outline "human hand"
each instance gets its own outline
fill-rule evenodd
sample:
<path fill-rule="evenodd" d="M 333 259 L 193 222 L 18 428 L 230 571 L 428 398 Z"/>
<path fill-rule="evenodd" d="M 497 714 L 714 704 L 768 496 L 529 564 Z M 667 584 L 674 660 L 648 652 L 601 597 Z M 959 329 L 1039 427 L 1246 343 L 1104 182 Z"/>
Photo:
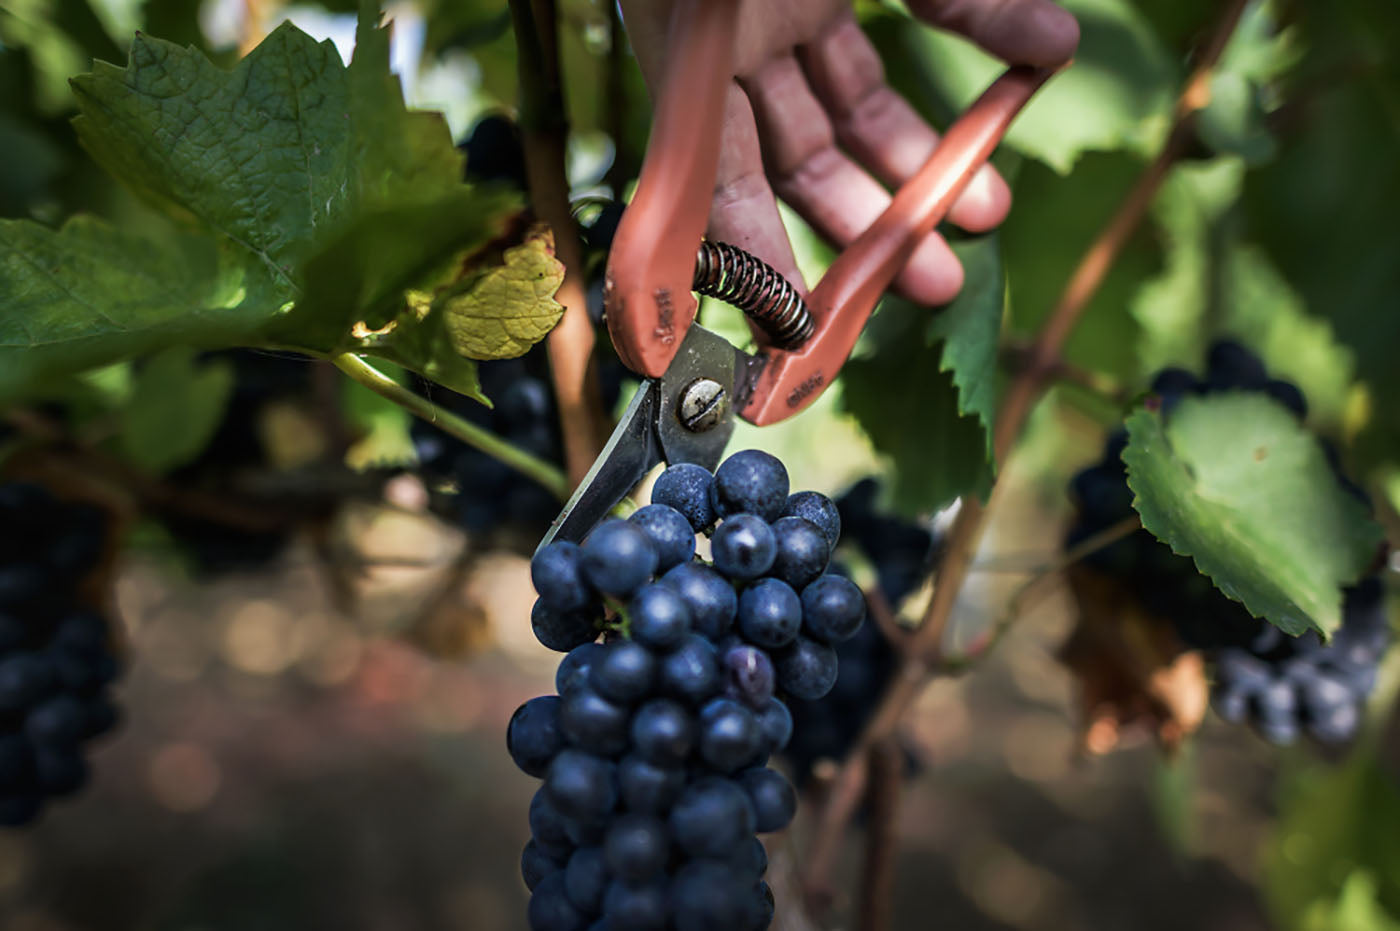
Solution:
<path fill-rule="evenodd" d="M 935 131 L 886 83 L 881 60 L 853 17 L 848 0 L 743 0 L 736 36 L 735 81 L 727 96 L 718 169 L 708 228 L 710 237 L 739 246 L 763 259 L 795 284 L 803 283 L 774 198 L 782 199 L 831 243 L 842 248 L 864 231 L 892 200 L 885 185 L 897 186 L 917 171 L 938 141 Z M 1080 34 L 1075 18 L 1049 0 L 908 0 L 909 9 L 928 23 L 963 35 L 1008 63 L 1053 66 L 1069 61 Z M 896 289 L 919 304 L 937 305 L 949 302 L 961 289 L 964 271 L 946 242 L 934 231 L 920 243 L 895 282 Z M 621 0 L 625 24 L 644 73 L 654 89 L 663 72 L 671 0 Z M 1010 189 L 989 164 L 980 170 L 948 214 L 951 222 L 971 232 L 984 232 L 1001 223 L 1010 208 Z"/>

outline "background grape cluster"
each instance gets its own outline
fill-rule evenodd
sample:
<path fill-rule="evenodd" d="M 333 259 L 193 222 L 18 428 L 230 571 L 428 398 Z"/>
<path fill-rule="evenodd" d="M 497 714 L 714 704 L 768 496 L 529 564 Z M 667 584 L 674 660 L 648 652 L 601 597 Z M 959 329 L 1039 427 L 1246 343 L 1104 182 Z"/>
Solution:
<path fill-rule="evenodd" d="M 11 481 L 0 486 L 0 585 L 0 824 L 18 826 L 34 820 L 48 797 L 71 795 L 86 783 L 89 769 L 83 755 L 85 743 L 114 727 L 118 716 L 107 689 L 118 673 L 106 619 L 78 601 L 83 582 L 102 557 L 106 520 L 101 511 L 88 505 L 60 502 L 39 485 Z"/>
<path fill-rule="evenodd" d="M 567 653 L 556 674 L 557 695 L 533 699 L 518 710 L 508 729 L 508 750 L 522 770 L 545 781 L 529 807 L 532 839 L 522 855 L 522 873 L 531 890 L 529 925 L 542 931 L 591 927 L 596 919 L 611 931 L 673 927 L 679 931 L 766 929 L 774 912 L 763 848 L 754 835 L 786 827 L 796 810 L 795 792 L 784 776 L 765 764 L 789 742 L 794 725 L 785 700 L 822 698 L 838 678 L 836 645 L 857 635 L 864 617 L 864 597 L 852 581 L 826 570 L 841 529 L 837 508 L 826 496 L 811 492 L 791 493 L 783 464 L 766 453 L 749 450 L 730 456 L 714 474 L 690 463 L 671 466 L 656 481 L 652 501 L 627 520 L 609 519 L 594 530 L 581 546 L 558 541 L 538 551 L 531 568 L 538 594 L 531 625 L 543 645 Z M 711 562 L 696 557 L 696 534 L 708 535 Z"/>
<path fill-rule="evenodd" d="M 1365 701 L 1374 686 L 1377 667 L 1391 639 L 1378 577 L 1370 577 L 1344 592 L 1344 621 L 1330 643 L 1324 645 L 1314 632 L 1292 638 L 1218 591 L 1187 557 L 1179 556 L 1145 530 L 1141 529 L 1085 558 L 1086 563 L 1127 583 L 1148 611 L 1171 622 L 1184 646 L 1205 651 L 1213 670 L 1213 706 L 1222 719 L 1250 724 L 1271 743 L 1288 744 L 1304 732 L 1322 743 L 1339 743 L 1353 736 L 1361 723 Z M 1210 347 L 1205 378 L 1175 367 L 1158 372 L 1151 386 L 1168 417 L 1183 397 L 1229 391 L 1267 394 L 1302 419 L 1307 415 L 1306 399 L 1295 384 L 1269 376 L 1260 358 L 1238 343 L 1223 340 Z M 1068 548 L 1134 514 L 1121 455 L 1128 438 L 1121 429 L 1109 438 L 1101 461 L 1074 476 L 1070 488 L 1078 516 L 1065 541 Z M 1339 484 L 1364 500 L 1364 494 L 1341 473 L 1327 446 Z"/>

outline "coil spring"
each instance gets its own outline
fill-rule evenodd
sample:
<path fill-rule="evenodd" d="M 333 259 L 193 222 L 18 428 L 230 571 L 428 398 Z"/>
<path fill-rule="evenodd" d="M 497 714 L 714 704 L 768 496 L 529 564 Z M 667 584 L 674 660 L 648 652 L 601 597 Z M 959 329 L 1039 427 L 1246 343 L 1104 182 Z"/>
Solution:
<path fill-rule="evenodd" d="M 718 299 L 739 308 L 762 328 L 778 348 L 791 349 L 806 341 L 814 331 L 813 318 L 798 290 L 774 268 L 751 254 L 730 244 L 705 240 L 701 242 L 698 250 L 692 289 L 700 294 Z"/>

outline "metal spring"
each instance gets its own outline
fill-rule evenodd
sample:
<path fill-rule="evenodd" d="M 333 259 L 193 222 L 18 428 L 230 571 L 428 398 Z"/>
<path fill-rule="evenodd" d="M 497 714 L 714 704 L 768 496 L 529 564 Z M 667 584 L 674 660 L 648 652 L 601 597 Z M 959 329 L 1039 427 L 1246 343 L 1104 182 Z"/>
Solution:
<path fill-rule="evenodd" d="M 814 330 L 813 318 L 798 290 L 774 268 L 746 251 L 730 244 L 705 240 L 699 245 L 692 288 L 695 292 L 723 301 L 740 309 L 766 332 L 776 347 L 784 349 L 794 348 L 810 338 Z"/>

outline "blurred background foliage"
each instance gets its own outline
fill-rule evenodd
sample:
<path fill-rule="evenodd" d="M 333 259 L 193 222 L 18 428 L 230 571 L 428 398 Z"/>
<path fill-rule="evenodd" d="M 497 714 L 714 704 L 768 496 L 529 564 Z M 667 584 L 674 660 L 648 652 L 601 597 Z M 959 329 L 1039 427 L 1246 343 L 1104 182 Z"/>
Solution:
<path fill-rule="evenodd" d="M 138 520 L 118 588 L 134 666 L 126 697 L 131 723 L 98 762 L 98 789 L 24 838 L 0 838 L 0 915 L 10 929 L 517 927 L 523 893 L 513 865 L 527 789 L 498 751 L 509 710 L 547 681 L 546 663 L 522 633 L 529 600 L 519 550 L 435 523 L 415 508 L 425 489 L 351 472 L 332 480 L 385 493 L 377 507 L 316 499 L 308 529 L 274 565 L 205 585 L 165 524 Z M 1038 411 L 1008 480 L 1016 490 L 983 547 L 1043 562 L 1058 545 L 1068 475 L 1098 454 L 1104 434 L 1157 367 L 1198 367 L 1211 340 L 1234 335 L 1308 394 L 1310 426 L 1333 440 L 1390 517 L 1400 497 L 1400 223 L 1400 6 L 1361 0 L 1252 2 L 1216 72 L 1194 136 L 1070 340 L 1066 360 L 1108 391 L 1062 385 Z M 910 795 L 899 899 L 900 927 L 922 927 L 922 914 L 956 928 L 1264 928 L 1341 931 L 1400 928 L 1400 764 L 1395 720 L 1381 721 L 1345 759 L 1321 761 L 1207 726 L 1194 751 L 1166 764 L 1149 747 L 1077 765 L 1067 677 L 1050 656 L 1070 609 L 1052 599 L 974 681 L 939 683 L 921 704 L 911 727 L 929 763 Z M 986 489 L 990 408 L 929 361 L 938 352 L 999 359 L 1013 371 L 1017 349 L 1048 314 L 1076 262 L 1165 139 L 1177 94 L 1220 5 L 1202 0 L 1067 0 L 1084 33 L 1076 63 L 1030 105 L 996 158 L 1014 187 L 1015 209 L 995 239 L 960 243 L 1007 296 L 999 346 L 895 300 L 880 312 L 842 381 L 802 418 L 763 432 L 742 425 L 733 447 L 766 446 L 790 463 L 795 486 L 837 491 L 870 472 L 885 473 L 892 506 L 925 518 L 957 496 Z M 350 55 L 356 4 L 228 0 L 0 0 L 0 215 L 52 224 L 85 212 L 141 228 L 148 209 L 101 173 L 74 136 L 68 79 L 98 59 L 120 63 L 135 30 L 196 47 L 227 68 L 285 18 Z M 414 450 L 403 415 L 302 365 L 290 387 L 259 396 L 255 438 L 219 430 L 241 399 L 229 361 L 174 351 L 77 376 L 35 401 L 92 447 L 147 476 L 179 475 L 213 448 L 227 463 L 257 443 L 281 494 L 332 481 L 306 467 L 402 463 Z M 625 199 L 640 164 L 649 122 L 648 93 L 607 3 L 560 0 L 572 194 L 585 217 L 601 198 Z M 394 23 L 393 63 L 411 106 L 441 110 L 460 140 L 484 113 L 514 113 L 519 83 L 509 9 L 492 0 L 406 0 L 385 10 Z M 969 103 L 999 67 L 964 41 L 915 26 L 898 2 L 855 4 L 895 86 L 937 125 Z M 995 572 L 975 576 L 953 636 L 975 637 L 1010 584 Z M 831 251 L 786 213 L 806 276 L 818 277 Z M 710 325 L 741 340 L 744 325 L 722 307 L 704 309 Z M 1387 717 L 1395 675 L 1373 705 Z"/>

